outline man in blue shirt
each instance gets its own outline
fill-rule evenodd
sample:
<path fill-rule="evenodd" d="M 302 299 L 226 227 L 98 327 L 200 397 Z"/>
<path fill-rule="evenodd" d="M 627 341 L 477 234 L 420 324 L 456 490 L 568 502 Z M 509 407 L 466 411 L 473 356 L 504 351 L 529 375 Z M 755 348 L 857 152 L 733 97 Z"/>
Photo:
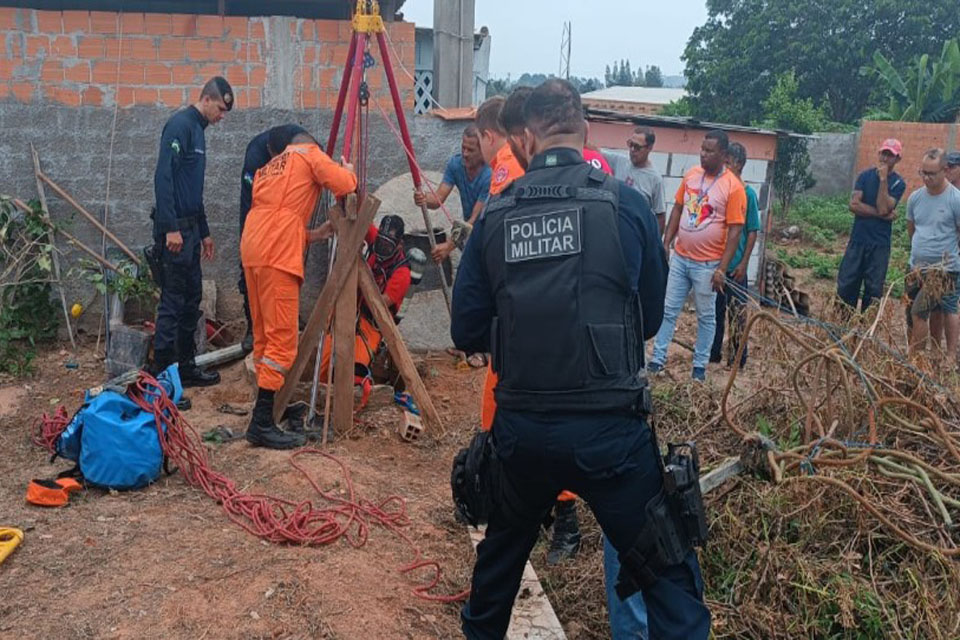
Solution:
<path fill-rule="evenodd" d="M 471 225 L 475 223 L 488 197 L 491 175 L 491 168 L 485 164 L 480 149 L 478 131 L 474 125 L 470 125 L 462 132 L 461 153 L 455 155 L 448 161 L 441 184 L 436 190 L 436 194 L 419 192 L 415 193 L 414 200 L 419 207 L 425 205 L 430 209 L 437 209 L 444 203 L 454 187 L 458 190 L 461 201 L 463 219 Z M 455 246 L 452 239 L 437 245 L 433 252 L 433 257 L 436 262 L 443 262 L 450 254 Z"/>
<path fill-rule="evenodd" d="M 752 187 L 744 183 L 747 205 L 745 223 L 742 229 L 737 249 L 727 268 L 727 281 L 722 291 L 718 292 L 716 303 L 716 330 L 709 362 L 718 363 L 722 362 L 722 351 L 726 320 L 728 313 L 732 324 L 730 336 L 727 363 L 731 365 L 740 345 L 740 340 L 745 324 L 745 311 L 744 306 L 747 300 L 746 291 L 748 286 L 747 271 L 758 232 L 761 227 L 757 193 Z M 734 142 L 728 148 L 726 163 L 727 168 L 742 181 L 741 175 L 747 159 L 746 149 L 742 144 Z M 740 362 L 741 368 L 746 364 L 747 348 L 745 347 Z"/>
<path fill-rule="evenodd" d="M 210 260 L 214 258 L 214 247 L 203 205 L 203 192 L 205 168 L 205 128 L 220 121 L 235 103 L 232 88 L 224 78 L 217 76 L 204 85 L 197 103 L 175 113 L 166 123 L 162 132 L 155 176 L 156 209 L 153 218 L 154 253 L 162 266 L 161 293 L 155 328 L 153 371 L 158 372 L 177 361 L 183 387 L 212 385 L 220 381 L 219 373 L 203 371 L 195 363 L 195 334 L 200 316 L 199 306 L 202 295 L 201 259 Z"/>
<path fill-rule="evenodd" d="M 860 311 L 865 311 L 874 298 L 882 296 L 890 255 L 892 222 L 896 216 L 896 208 L 906 189 L 906 182 L 893 169 L 901 159 L 902 147 L 900 141 L 891 138 L 884 141 L 879 150 L 877 166 L 861 173 L 856 180 L 849 207 L 855 218 L 847 248 L 839 268 L 836 294 L 855 311 L 860 301 Z"/>

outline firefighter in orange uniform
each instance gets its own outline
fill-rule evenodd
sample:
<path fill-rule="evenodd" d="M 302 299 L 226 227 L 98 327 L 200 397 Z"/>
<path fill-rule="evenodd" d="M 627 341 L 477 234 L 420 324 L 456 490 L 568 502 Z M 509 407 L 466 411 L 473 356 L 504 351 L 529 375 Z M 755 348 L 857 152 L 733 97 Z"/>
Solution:
<path fill-rule="evenodd" d="M 304 434 L 284 432 L 273 422 L 274 394 L 283 386 L 286 374 L 296 358 L 298 336 L 299 290 L 304 278 L 303 257 L 307 244 L 329 238 L 334 232 L 329 220 L 316 230 L 307 228 L 318 198 L 325 187 L 339 198 L 357 189 L 357 179 L 349 164 L 337 164 L 321 151 L 315 139 L 306 134 L 297 134 L 284 150 L 256 173 L 253 190 L 253 204 L 245 223 L 240 250 L 248 291 L 254 331 L 254 357 L 259 392 L 246 438 L 252 445 L 278 449 L 294 448 L 304 443 Z"/>

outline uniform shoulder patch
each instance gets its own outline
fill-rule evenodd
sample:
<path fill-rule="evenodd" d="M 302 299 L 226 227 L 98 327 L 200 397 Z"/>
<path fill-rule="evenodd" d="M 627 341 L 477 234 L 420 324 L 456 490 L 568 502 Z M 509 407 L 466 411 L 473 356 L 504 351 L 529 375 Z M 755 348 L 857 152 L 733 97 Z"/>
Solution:
<path fill-rule="evenodd" d="M 581 208 L 576 208 L 565 209 L 506 219 L 504 223 L 505 243 L 505 262 L 513 263 L 578 254 L 581 252 Z"/>

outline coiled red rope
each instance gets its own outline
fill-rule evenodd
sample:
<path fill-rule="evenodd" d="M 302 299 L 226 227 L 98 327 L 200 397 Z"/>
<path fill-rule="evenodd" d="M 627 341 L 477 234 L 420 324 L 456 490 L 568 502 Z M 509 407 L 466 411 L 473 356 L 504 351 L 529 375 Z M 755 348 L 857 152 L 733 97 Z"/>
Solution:
<path fill-rule="evenodd" d="M 424 558 L 422 552 L 402 528 L 409 524 L 405 500 L 394 494 L 378 503 L 356 496 L 348 466 L 336 457 L 315 448 L 304 448 L 292 454 L 289 461 L 304 477 L 319 497 L 331 506 L 318 508 L 309 500 L 297 502 L 271 495 L 239 491 L 232 480 L 212 469 L 207 456 L 207 451 L 196 431 L 182 416 L 157 381 L 147 373 L 141 372 L 137 380 L 128 390 L 128 395 L 141 409 L 154 415 L 163 450 L 170 462 L 178 467 L 188 483 L 198 487 L 221 504 L 230 519 L 250 534 L 275 543 L 290 543 L 314 546 L 329 544 L 343 538 L 354 547 L 362 547 L 367 541 L 370 523 L 377 524 L 390 531 L 406 542 L 414 554 L 414 560 L 398 569 L 403 574 L 423 568 L 434 569 L 430 580 L 413 588 L 411 593 L 425 600 L 440 602 L 463 601 L 469 594 L 469 590 L 453 595 L 438 595 L 430 593 L 440 582 L 442 574 L 439 563 Z M 323 490 L 298 460 L 308 456 L 319 456 L 333 462 L 340 468 L 346 493 L 342 496 Z"/>
<path fill-rule="evenodd" d="M 63 431 L 70 422 L 71 419 L 66 410 L 65 406 L 62 405 L 57 408 L 53 414 L 43 413 L 37 426 L 36 432 L 33 438 L 33 443 L 52 454 L 56 452 L 55 446 L 58 439 Z"/>

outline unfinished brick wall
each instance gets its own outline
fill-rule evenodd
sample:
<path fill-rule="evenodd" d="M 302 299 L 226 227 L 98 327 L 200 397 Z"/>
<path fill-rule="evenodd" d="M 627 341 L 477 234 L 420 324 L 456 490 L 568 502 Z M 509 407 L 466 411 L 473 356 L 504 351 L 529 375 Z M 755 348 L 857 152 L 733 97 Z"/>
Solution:
<path fill-rule="evenodd" d="M 0 7 L 0 100 L 55 103 L 73 106 L 153 105 L 176 108 L 196 99 L 201 85 L 213 75 L 223 75 L 234 86 L 237 108 L 276 107 L 290 109 L 332 108 L 335 104 L 351 32 L 350 22 L 272 17 L 230 17 L 152 13 L 123 13 L 88 11 L 46 11 Z M 388 23 L 388 36 L 395 49 L 394 68 L 405 108 L 413 109 L 413 79 L 401 69 L 414 69 L 414 25 L 410 23 Z M 377 54 L 378 65 L 366 73 L 372 94 L 389 104 L 386 80 Z"/>
<path fill-rule="evenodd" d="M 878 151 L 884 140 L 890 138 L 897 138 L 903 145 L 902 158 L 896 169 L 908 184 L 905 198 L 914 190 L 924 186 L 918 172 L 924 154 L 929 148 L 940 147 L 949 151 L 958 149 L 958 127 L 957 123 L 947 124 L 904 122 L 866 121 L 861 128 L 856 164 L 856 173 L 876 165 Z"/>

